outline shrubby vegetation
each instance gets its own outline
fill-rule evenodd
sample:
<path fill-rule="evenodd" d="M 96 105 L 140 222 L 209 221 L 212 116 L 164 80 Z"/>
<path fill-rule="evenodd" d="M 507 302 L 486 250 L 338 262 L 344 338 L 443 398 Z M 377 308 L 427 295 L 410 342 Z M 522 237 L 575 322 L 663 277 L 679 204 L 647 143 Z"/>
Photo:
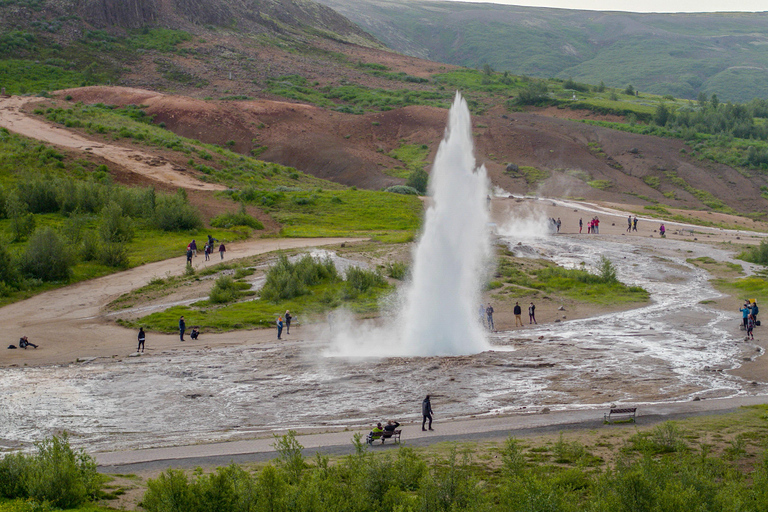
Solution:
<path fill-rule="evenodd" d="M 347 512 L 422 511 L 458 512 L 603 511 L 623 511 L 652 512 L 694 509 L 704 511 L 738 510 L 744 512 L 761 512 L 768 498 L 768 458 L 765 454 L 754 468 L 739 466 L 726 454 L 712 454 L 705 448 L 697 452 L 685 441 L 685 433 L 669 421 L 649 431 L 633 435 L 621 449 L 616 462 L 608 466 L 579 442 L 560 439 L 547 447 L 527 447 L 519 440 L 511 438 L 493 454 L 498 463 L 476 460 L 469 451 L 462 451 L 455 445 L 442 455 L 428 458 L 407 447 L 375 455 L 356 438 L 356 452 L 333 463 L 321 454 L 307 461 L 293 432 L 275 442 L 278 459 L 251 473 L 233 464 L 206 475 L 200 471 L 191 474 L 170 469 L 150 481 L 141 506 L 150 512 L 171 512 L 215 510 L 223 512 L 248 510 L 295 511 L 335 510 Z"/>
<path fill-rule="evenodd" d="M 763 239 L 759 245 L 746 248 L 738 257 L 743 260 L 749 262 L 764 265 L 768 265 L 768 240 Z"/>
<path fill-rule="evenodd" d="M 281 254 L 276 263 L 272 266 L 267 274 L 265 283 L 261 291 L 261 298 L 274 303 L 308 294 L 311 287 L 326 282 L 334 282 L 340 279 L 333 261 L 329 258 L 319 261 L 307 254 L 294 263 L 290 262 L 286 255 Z"/>
<path fill-rule="evenodd" d="M 290 260 L 286 254 L 281 254 L 266 274 L 265 281 L 257 300 L 236 301 L 254 292 L 246 291 L 251 285 L 242 279 L 253 272 L 252 268 L 236 267 L 234 276 L 226 275 L 219 276 L 210 294 L 210 300 L 189 306 L 176 306 L 161 312 L 156 312 L 135 321 L 121 323 L 127 326 L 143 326 L 147 329 L 165 332 L 173 331 L 180 315 L 184 315 L 190 325 L 197 325 L 208 331 L 218 331 L 273 326 L 277 313 L 289 309 L 302 315 L 321 314 L 329 310 L 342 306 L 356 313 L 368 313 L 378 311 L 380 298 L 394 289 L 378 271 L 359 268 L 349 268 L 341 276 L 331 258 L 317 259 L 308 254 Z M 218 267 L 210 267 L 206 272 L 216 272 Z M 226 262 L 220 269 L 231 268 Z"/>
<path fill-rule="evenodd" d="M 60 437 L 55 436 L 40 442 L 35 443 L 36 453 L 32 455 L 16 454 L 5 455 L 0 461 L 0 497 L 9 499 L 20 498 L 30 498 L 40 503 L 47 503 L 59 508 L 74 508 L 95 497 L 99 491 L 104 479 L 97 471 L 94 459 L 82 451 L 75 451 L 70 447 L 66 433 Z"/>

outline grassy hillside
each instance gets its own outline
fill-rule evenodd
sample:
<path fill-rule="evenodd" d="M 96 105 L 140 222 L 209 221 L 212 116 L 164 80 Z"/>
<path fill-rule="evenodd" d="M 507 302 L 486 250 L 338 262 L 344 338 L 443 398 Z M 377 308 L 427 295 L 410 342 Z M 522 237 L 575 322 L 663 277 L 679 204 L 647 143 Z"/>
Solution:
<path fill-rule="evenodd" d="M 646 14 L 582 11 L 454 2 L 387 0 L 319 0 L 343 14 L 398 51 L 428 59 L 475 68 L 488 64 L 497 70 L 540 77 L 572 78 L 597 85 L 601 80 L 609 86 L 624 87 L 629 83 L 645 92 L 693 99 L 701 92 L 727 100 L 745 102 L 757 97 L 768 99 L 768 13 Z"/>
<path fill-rule="evenodd" d="M 244 2 L 225 0 L 172 2 L 168 0 L 132 0 L 128 2 L 82 2 L 74 0 L 3 0 L 0 4 L 0 83 L 8 93 L 17 94 L 85 85 L 115 83 L 140 66 L 145 77 L 152 68 L 165 87 L 182 86 L 204 87 L 211 79 L 201 75 L 197 62 L 226 61 L 243 49 L 224 46 L 217 39 L 234 34 L 252 49 L 262 46 L 275 47 L 281 40 L 283 46 L 301 45 L 310 47 L 320 41 L 376 47 L 381 46 L 372 37 L 329 8 L 308 0 L 251 0 Z M 233 72 L 231 65 L 220 76 Z M 256 51 L 248 60 L 252 67 Z"/>

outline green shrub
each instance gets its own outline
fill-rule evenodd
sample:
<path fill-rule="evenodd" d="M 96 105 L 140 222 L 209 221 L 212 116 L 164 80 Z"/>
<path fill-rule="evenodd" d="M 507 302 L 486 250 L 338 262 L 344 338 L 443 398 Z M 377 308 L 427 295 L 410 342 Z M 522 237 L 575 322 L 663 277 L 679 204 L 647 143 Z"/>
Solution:
<path fill-rule="evenodd" d="M 40 502 L 47 502 L 56 507 L 63 508 L 73 508 L 81 505 L 97 494 L 103 480 L 96 470 L 96 464 L 93 458 L 81 451 L 71 449 L 66 433 L 60 437 L 56 436 L 34 444 L 38 453 L 31 455 L 8 455 L 0 461 L 0 495 L 9 498 L 31 498 Z"/>
<path fill-rule="evenodd" d="M 267 274 L 264 286 L 261 291 L 261 298 L 271 302 L 277 302 L 307 294 L 309 292 L 308 287 L 316 285 L 322 282 L 333 282 L 338 281 L 338 275 L 335 265 L 330 258 L 323 260 L 316 260 L 310 255 L 305 255 L 295 263 L 291 263 L 285 255 L 281 254 L 276 264 L 271 267 Z"/>
<path fill-rule="evenodd" d="M 0 245 L 0 282 L 9 287 L 17 287 L 21 280 L 21 277 L 16 263 L 11 256 L 11 255 L 4 245 Z"/>
<path fill-rule="evenodd" d="M 11 237 L 12 241 L 20 241 L 25 239 L 34 231 L 36 222 L 34 216 L 28 212 L 28 207 L 26 203 L 21 200 L 16 192 L 12 192 L 6 196 L 5 209 L 6 213 L 11 222 L 10 223 Z"/>
<path fill-rule="evenodd" d="M 768 265 L 768 240 L 763 239 L 758 246 L 753 246 L 748 248 L 739 255 L 739 258 L 745 261 L 763 265 Z"/>
<path fill-rule="evenodd" d="M 394 185 L 396 186 L 391 186 L 384 189 L 385 192 L 410 195 L 418 195 L 419 191 L 415 188 L 410 186 L 402 185 Z"/>
<path fill-rule="evenodd" d="M 421 194 L 426 194 L 427 190 L 428 183 L 429 177 L 428 173 L 422 169 L 416 169 L 410 175 L 406 182 L 406 186 L 412 188 L 416 190 Z"/>
<path fill-rule="evenodd" d="M 245 288 L 250 288 L 250 285 L 246 283 L 238 283 L 229 275 L 223 275 L 216 279 L 215 283 L 210 292 L 209 301 L 216 304 L 231 302 L 237 299 L 239 295 L 239 291 Z"/>
<path fill-rule="evenodd" d="M 158 196 L 155 210 L 154 221 L 157 227 L 165 231 L 180 231 L 197 229 L 201 227 L 202 223 L 199 214 L 193 206 L 189 204 L 186 194 L 182 189 L 178 193 L 168 196 Z"/>
<path fill-rule="evenodd" d="M 355 297 L 359 294 L 365 292 L 374 287 L 386 286 L 386 281 L 382 275 L 376 270 L 369 270 L 357 267 L 351 267 L 346 270 L 345 288 L 347 292 L 348 296 Z"/>
<path fill-rule="evenodd" d="M 601 256 L 598 265 L 598 273 L 603 283 L 614 283 L 618 282 L 616 271 L 615 267 L 609 259 L 602 255 Z"/>
<path fill-rule="evenodd" d="M 118 268 L 127 268 L 129 265 L 128 253 L 127 246 L 122 242 L 117 242 L 107 241 L 102 243 L 98 249 L 98 260 L 106 266 Z"/>
<path fill-rule="evenodd" d="M 409 269 L 408 265 L 402 262 L 388 262 L 385 266 L 386 275 L 391 278 L 399 280 L 403 280 L 407 277 L 409 273 Z"/>
<path fill-rule="evenodd" d="M 264 226 L 262 222 L 242 211 L 241 212 L 235 213 L 229 212 L 218 215 L 209 221 L 212 227 L 229 228 L 236 226 L 246 226 L 258 230 L 263 230 Z"/>
<path fill-rule="evenodd" d="M 108 243 L 120 244 L 130 241 L 133 237 L 133 226 L 130 217 L 123 216 L 123 209 L 114 201 L 108 204 L 101 212 L 101 220 L 99 226 L 99 234 L 102 241 Z"/>
<path fill-rule="evenodd" d="M 72 256 L 64 240 L 52 229 L 48 227 L 37 231 L 33 234 L 21 258 L 20 267 L 22 274 L 45 281 L 61 281 L 69 279 L 73 262 Z"/>

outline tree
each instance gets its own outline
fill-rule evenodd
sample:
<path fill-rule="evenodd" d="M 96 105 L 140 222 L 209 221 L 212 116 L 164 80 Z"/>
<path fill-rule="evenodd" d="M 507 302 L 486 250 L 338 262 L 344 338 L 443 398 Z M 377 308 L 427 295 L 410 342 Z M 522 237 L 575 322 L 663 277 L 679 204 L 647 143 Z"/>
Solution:
<path fill-rule="evenodd" d="M 114 201 L 108 204 L 101 212 L 101 221 L 99 227 L 99 233 L 102 240 L 108 243 L 122 243 L 130 241 L 133 237 L 133 230 L 131 218 L 123 215 L 123 209 Z"/>
<path fill-rule="evenodd" d="M 634 87 L 630 84 L 628 84 L 624 91 L 625 94 L 628 95 L 633 96 L 635 95 L 635 91 Z"/>
<path fill-rule="evenodd" d="M 712 94 L 711 99 L 711 104 L 714 110 L 717 110 L 719 105 L 719 100 L 716 94 Z"/>
<path fill-rule="evenodd" d="M 29 213 L 27 204 L 20 199 L 18 193 L 12 192 L 6 197 L 5 209 L 10 222 L 12 241 L 20 241 L 28 237 L 34 231 L 35 225 L 35 219 L 33 215 Z"/>
<path fill-rule="evenodd" d="M 707 95 L 707 94 L 702 91 L 698 92 L 697 100 L 701 108 L 706 108 L 708 102 Z"/>
<path fill-rule="evenodd" d="M 486 76 L 490 76 L 492 75 L 494 71 L 493 67 L 490 64 L 486 63 L 482 65 L 482 71 Z"/>
<path fill-rule="evenodd" d="M 601 93 L 605 91 L 605 85 L 603 81 L 601 80 L 599 84 L 595 89 L 595 91 Z"/>
<path fill-rule="evenodd" d="M 670 112 L 664 103 L 660 103 L 656 108 L 654 117 L 654 121 L 657 125 L 662 127 L 666 125 L 670 117 Z"/>
<path fill-rule="evenodd" d="M 20 267 L 23 274 L 45 281 L 57 281 L 66 280 L 71 276 L 72 257 L 64 240 L 50 227 L 34 232 L 21 258 Z"/>
<path fill-rule="evenodd" d="M 548 99 L 548 89 L 545 83 L 537 80 L 533 82 L 526 88 L 520 91 L 517 100 L 518 103 L 525 105 L 534 105 L 542 103 Z"/>

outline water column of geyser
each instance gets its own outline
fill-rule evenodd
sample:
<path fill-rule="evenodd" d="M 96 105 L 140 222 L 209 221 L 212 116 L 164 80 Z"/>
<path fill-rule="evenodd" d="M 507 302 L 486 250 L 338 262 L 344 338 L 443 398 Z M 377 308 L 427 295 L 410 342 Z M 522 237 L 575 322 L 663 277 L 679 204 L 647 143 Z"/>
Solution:
<path fill-rule="evenodd" d="M 473 148 L 471 118 L 466 102 L 458 92 L 449 113 L 449 123 L 433 164 L 429 185 L 431 203 L 426 213 L 423 233 L 414 251 L 411 283 L 400 318 L 402 351 L 408 355 L 456 355 L 478 353 L 490 348 L 483 329 L 478 320 L 480 290 L 485 278 L 484 265 L 488 260 L 490 246 L 488 228 L 489 215 L 487 205 L 488 182 L 485 166 L 476 167 Z"/>

